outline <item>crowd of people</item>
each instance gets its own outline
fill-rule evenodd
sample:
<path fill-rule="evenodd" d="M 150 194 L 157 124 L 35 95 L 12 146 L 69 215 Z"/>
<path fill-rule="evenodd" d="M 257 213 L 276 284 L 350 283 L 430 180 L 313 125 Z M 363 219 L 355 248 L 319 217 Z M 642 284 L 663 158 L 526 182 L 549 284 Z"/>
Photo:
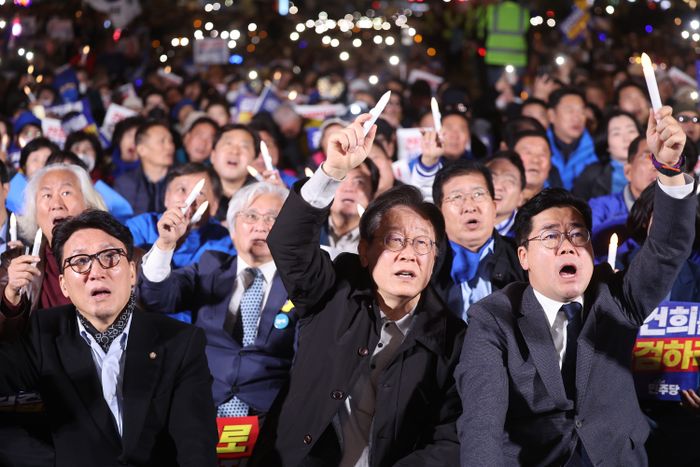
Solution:
<path fill-rule="evenodd" d="M 460 80 L 403 79 L 389 74 L 375 86 L 349 68 L 323 77 L 280 60 L 257 95 L 238 73 L 224 74 L 222 67 L 204 67 L 184 79 L 156 67 L 137 83 L 105 83 L 101 74 L 80 61 L 55 74 L 44 73 L 41 85 L 24 75 L 4 97 L 0 122 L 0 243 L 0 465 L 216 465 L 217 417 L 258 416 L 260 432 L 249 466 L 524 465 L 697 465 L 700 459 L 691 442 L 699 429 L 700 400 L 695 387 L 682 388 L 681 404 L 638 398 L 631 371 L 632 351 L 639 327 L 662 300 L 700 302 L 700 218 L 696 187 L 699 174 L 700 109 L 686 87 L 658 74 L 663 106 L 654 110 L 638 65 L 626 64 L 594 80 L 573 65 L 534 72 L 508 58 L 512 68 L 490 62 L 478 101 Z M 378 120 L 364 128 L 384 92 L 392 93 Z M 405 130 L 420 135 L 412 152 L 406 149 Z M 620 240 L 613 264 L 608 257 L 611 235 Z M 256 101 L 254 113 L 242 103 Z M 342 92 L 326 89 L 335 82 Z"/>

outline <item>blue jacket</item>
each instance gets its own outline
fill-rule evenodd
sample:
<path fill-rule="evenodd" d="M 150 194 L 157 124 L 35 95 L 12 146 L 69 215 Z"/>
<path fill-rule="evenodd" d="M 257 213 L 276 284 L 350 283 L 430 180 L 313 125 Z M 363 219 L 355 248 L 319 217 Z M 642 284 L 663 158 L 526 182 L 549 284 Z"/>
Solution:
<path fill-rule="evenodd" d="M 165 182 L 166 177 L 155 183 L 148 180 L 140 165 L 138 168 L 124 173 L 115 179 L 114 185 L 114 189 L 126 199 L 132 207 L 135 214 L 141 214 L 147 212 L 165 212 L 164 199 L 166 189 Z"/>
<path fill-rule="evenodd" d="M 584 130 L 583 134 L 577 147 L 570 155 L 567 162 L 556 145 L 552 128 L 547 128 L 547 135 L 552 153 L 552 165 L 558 169 L 564 188 L 572 190 L 575 178 L 583 171 L 586 166 L 598 161 L 595 150 L 593 141 L 588 131 Z"/>
<path fill-rule="evenodd" d="M 174 268 L 185 267 L 197 262 L 205 251 L 210 250 L 220 251 L 234 256 L 236 252 L 227 229 L 212 218 L 208 223 L 197 229 L 192 229 L 183 242 L 174 252 L 172 263 Z M 138 215 L 125 222 L 134 237 L 134 246 L 149 250 L 158 238 L 157 223 L 161 217 L 161 213 L 150 212 Z"/>
<path fill-rule="evenodd" d="M 629 213 L 628 209 L 625 202 L 623 192 L 607 195 L 590 199 L 588 203 L 591 209 L 592 215 L 592 234 L 594 235 L 609 226 L 614 225 L 625 224 Z"/>
<path fill-rule="evenodd" d="M 116 217 L 119 221 L 124 222 L 134 214 L 130 204 L 127 200 L 108 185 L 100 179 L 93 186 L 102 197 L 106 205 L 109 212 Z M 19 214 L 23 213 L 24 195 L 24 191 L 27 185 L 27 180 L 23 173 L 17 173 L 10 181 L 10 189 L 6 201 L 6 207 L 11 211 Z"/>
<path fill-rule="evenodd" d="M 218 252 L 206 252 L 199 263 L 174 271 L 163 281 L 158 283 L 150 282 L 140 272 L 137 291 L 146 310 L 164 313 L 177 309 L 188 308 L 195 311 L 195 325 L 203 329 L 207 339 L 206 351 L 210 370 L 214 379 L 212 387 L 214 403 L 218 406 L 234 395 L 259 412 L 268 412 L 281 387 L 286 384 L 294 353 L 297 317 L 295 308 L 289 309 L 288 297 L 280 277 L 276 274 L 265 306 L 261 313 L 258 334 L 254 343 L 242 349 L 240 343 L 224 330 L 224 323 L 233 291 L 237 270 L 237 257 Z M 289 324 L 281 329 L 274 325 L 278 314 L 285 314 L 289 319 Z"/>

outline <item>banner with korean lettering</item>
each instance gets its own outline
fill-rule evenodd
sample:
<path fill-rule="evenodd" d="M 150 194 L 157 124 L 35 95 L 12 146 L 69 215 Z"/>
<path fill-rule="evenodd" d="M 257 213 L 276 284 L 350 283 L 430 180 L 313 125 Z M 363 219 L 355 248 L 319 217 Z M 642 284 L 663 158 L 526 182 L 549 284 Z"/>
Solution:
<path fill-rule="evenodd" d="M 642 399 L 651 399 L 673 401 L 679 401 L 681 389 L 695 389 L 699 386 L 698 375 L 698 358 L 700 358 L 700 303 L 667 301 L 660 304 L 647 319 L 640 329 L 634 348 L 632 367 L 638 396 Z"/>
<path fill-rule="evenodd" d="M 257 416 L 249 416 L 245 417 L 217 417 L 217 422 L 219 437 L 219 442 L 216 447 L 217 455 L 221 466 L 228 465 L 225 460 L 230 459 L 237 459 L 251 456 L 259 433 L 259 421 Z"/>

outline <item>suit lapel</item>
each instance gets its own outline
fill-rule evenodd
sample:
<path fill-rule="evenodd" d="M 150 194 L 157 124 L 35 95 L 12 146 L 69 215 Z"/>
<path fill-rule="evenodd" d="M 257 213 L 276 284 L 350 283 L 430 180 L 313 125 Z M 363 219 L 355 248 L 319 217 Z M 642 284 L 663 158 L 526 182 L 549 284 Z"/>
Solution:
<path fill-rule="evenodd" d="M 226 317 L 229 312 L 229 305 L 236 286 L 236 281 L 237 263 L 236 259 L 232 259 L 228 268 L 219 276 L 213 279 L 212 289 L 212 297 L 214 297 L 214 301 L 219 301 L 218 297 L 221 297 L 221 306 L 216 307 L 216 312 L 212 311 L 214 307 L 211 307 L 211 319 L 217 328 L 224 328 Z"/>
<path fill-rule="evenodd" d="M 266 342 L 273 326 L 276 315 L 277 315 L 287 299 L 287 294 L 280 277 L 278 273 L 275 273 L 268 298 L 267 302 L 262 312 L 258 329 L 258 334 L 256 340 L 260 339 L 261 344 L 262 343 Z"/>
<path fill-rule="evenodd" d="M 543 309 L 535 297 L 532 287 L 528 286 L 524 293 L 521 310 L 522 314 L 518 320 L 518 324 L 537 369 L 549 394 L 556 402 L 567 401 L 556 351 L 549 329 L 549 325 Z"/>
<path fill-rule="evenodd" d="M 144 319 L 143 312 L 138 310 L 134 310 L 127 343 L 123 385 L 123 402 L 124 406 L 123 415 L 123 442 L 126 452 L 129 447 L 136 445 L 140 436 L 156 384 L 159 378 L 161 367 L 166 356 L 163 347 L 157 345 L 158 330 Z"/>
<path fill-rule="evenodd" d="M 597 321 L 597 304 L 593 298 L 599 294 L 586 293 L 584 300 L 584 304 L 591 304 L 589 310 L 584 315 L 585 320 L 583 324 L 582 329 L 577 341 L 576 372 L 576 390 L 577 407 L 580 407 L 587 389 L 590 371 L 593 362 Z"/>
<path fill-rule="evenodd" d="M 101 385 L 92 356 L 90 347 L 78 333 L 76 318 L 69 316 L 67 325 L 68 331 L 57 336 L 55 340 L 59 356 L 67 375 L 98 428 L 102 431 L 105 436 L 116 448 L 121 449 L 119 435 L 111 412 L 104 399 Z"/>

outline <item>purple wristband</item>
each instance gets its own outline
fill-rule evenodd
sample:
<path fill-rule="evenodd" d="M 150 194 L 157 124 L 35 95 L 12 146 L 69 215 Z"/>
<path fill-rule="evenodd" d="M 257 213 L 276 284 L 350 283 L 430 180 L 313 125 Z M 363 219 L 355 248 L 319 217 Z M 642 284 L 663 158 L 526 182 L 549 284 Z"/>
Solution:
<path fill-rule="evenodd" d="M 658 172 L 667 176 L 674 176 L 682 173 L 682 168 L 685 162 L 685 156 L 681 155 L 677 163 L 672 166 L 667 165 L 660 162 L 656 159 L 652 152 L 650 155 L 651 162 Z"/>

